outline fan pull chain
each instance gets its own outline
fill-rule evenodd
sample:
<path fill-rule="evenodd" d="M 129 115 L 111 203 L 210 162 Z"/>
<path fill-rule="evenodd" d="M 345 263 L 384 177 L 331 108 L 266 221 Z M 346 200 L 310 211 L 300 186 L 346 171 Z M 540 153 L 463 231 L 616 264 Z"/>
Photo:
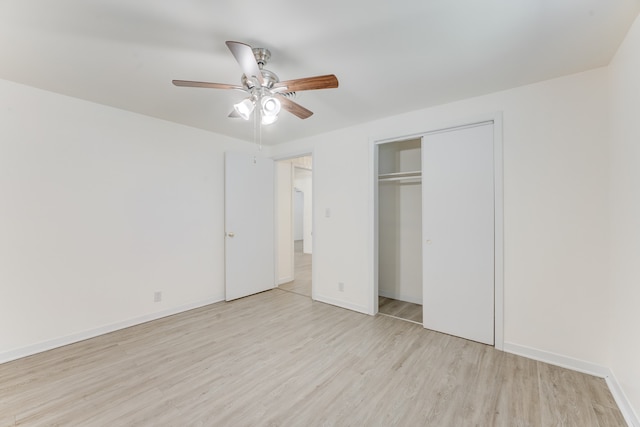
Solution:
<path fill-rule="evenodd" d="M 254 136 L 253 134 L 254 143 L 258 144 L 256 143 L 258 142 L 257 139 L 257 112 L 254 112 L 253 116 L 254 121 L 253 132 Z"/>
<path fill-rule="evenodd" d="M 255 142 L 258 146 L 260 152 L 262 149 L 262 134 L 261 130 L 262 130 L 260 113 L 259 110 L 258 110 L 253 113 L 254 119 L 254 144 Z"/>
<path fill-rule="evenodd" d="M 259 151 L 263 150 L 262 149 L 262 117 L 260 117 L 258 121 L 257 119 L 257 126 L 259 126 Z"/>

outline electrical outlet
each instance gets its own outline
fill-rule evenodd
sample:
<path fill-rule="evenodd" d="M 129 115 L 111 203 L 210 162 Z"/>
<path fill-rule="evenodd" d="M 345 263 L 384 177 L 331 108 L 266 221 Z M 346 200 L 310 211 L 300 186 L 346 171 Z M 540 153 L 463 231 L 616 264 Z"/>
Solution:
<path fill-rule="evenodd" d="M 160 291 L 156 291 L 154 294 L 154 302 L 158 302 L 162 301 L 162 292 Z"/>
<path fill-rule="evenodd" d="M 338 288 L 340 292 L 344 292 L 344 284 L 343 282 L 339 282 L 338 284 Z"/>

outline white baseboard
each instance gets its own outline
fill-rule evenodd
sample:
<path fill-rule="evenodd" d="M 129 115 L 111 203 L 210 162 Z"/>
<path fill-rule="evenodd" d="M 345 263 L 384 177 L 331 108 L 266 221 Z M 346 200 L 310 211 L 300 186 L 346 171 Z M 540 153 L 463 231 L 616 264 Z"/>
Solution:
<path fill-rule="evenodd" d="M 383 297 L 412 303 L 422 305 L 423 302 L 422 299 L 414 298 L 416 297 L 411 297 L 406 295 L 398 294 L 392 291 L 387 291 L 383 289 L 379 289 L 379 290 L 378 294 Z"/>
<path fill-rule="evenodd" d="M 360 305 L 354 304 L 333 298 L 321 295 L 315 294 L 313 296 L 313 300 L 325 303 L 339 307 L 362 313 L 365 314 L 370 315 L 368 308 Z"/>
<path fill-rule="evenodd" d="M 15 360 L 56 348 L 71 344 L 111 332 L 165 317 L 211 304 L 222 301 L 224 301 L 224 297 L 213 297 L 207 299 L 187 304 L 148 314 L 97 328 L 42 342 L 25 347 L 0 353 L 0 364 Z"/>
<path fill-rule="evenodd" d="M 631 405 L 629 400 L 623 390 L 613 372 L 609 369 L 609 375 L 605 379 L 613 396 L 627 423 L 631 427 L 640 427 L 640 417 Z"/>
<path fill-rule="evenodd" d="M 595 376 L 605 378 L 609 372 L 608 368 L 592 363 L 562 355 L 512 343 L 504 342 L 504 351 L 554 365 Z"/>
<path fill-rule="evenodd" d="M 605 379 L 615 401 L 629 426 L 634 427 L 640 427 L 640 419 L 628 399 L 612 371 L 607 367 L 578 359 L 517 344 L 504 342 L 504 351 L 539 361 L 595 376 L 600 377 Z"/>

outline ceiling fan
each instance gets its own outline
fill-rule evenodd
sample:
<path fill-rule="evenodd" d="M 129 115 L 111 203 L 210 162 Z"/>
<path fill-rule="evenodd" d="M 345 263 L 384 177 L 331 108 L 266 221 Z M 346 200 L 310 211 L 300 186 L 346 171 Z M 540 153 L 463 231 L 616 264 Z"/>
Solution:
<path fill-rule="evenodd" d="M 173 84 L 177 86 L 240 90 L 246 92 L 249 96 L 240 102 L 234 105 L 234 109 L 228 117 L 241 117 L 247 121 L 255 110 L 256 119 L 260 119 L 262 124 L 269 124 L 276 121 L 281 108 L 302 119 L 309 117 L 314 113 L 290 99 L 297 91 L 338 88 L 338 80 L 334 74 L 283 81 L 281 82 L 276 74 L 264 68 L 271 55 L 269 50 L 264 48 L 253 48 L 247 44 L 234 41 L 227 41 L 226 44 L 240 66 L 243 73 L 240 85 L 180 80 L 172 80 Z"/>

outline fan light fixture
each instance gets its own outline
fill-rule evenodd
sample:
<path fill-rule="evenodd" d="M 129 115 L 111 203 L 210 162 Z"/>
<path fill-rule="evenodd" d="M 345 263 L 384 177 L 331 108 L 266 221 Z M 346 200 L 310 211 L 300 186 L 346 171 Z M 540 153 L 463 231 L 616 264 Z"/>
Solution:
<path fill-rule="evenodd" d="M 278 118 L 281 107 L 281 102 L 276 97 L 270 96 L 259 96 L 261 124 L 268 125 L 274 123 Z M 236 104 L 234 104 L 234 108 L 238 115 L 245 120 L 249 120 L 253 111 L 254 111 L 258 101 L 254 95 L 253 97 L 247 98 Z"/>
<path fill-rule="evenodd" d="M 239 115 L 245 120 L 249 120 L 250 116 L 254 109 L 255 105 L 251 98 L 247 98 L 242 101 L 236 104 L 234 104 L 234 108 Z"/>
<path fill-rule="evenodd" d="M 281 107 L 281 103 L 277 98 L 269 96 L 261 98 L 261 104 L 262 108 L 263 116 L 276 116 L 279 112 Z"/>
<path fill-rule="evenodd" d="M 218 89 L 240 90 L 246 93 L 248 97 L 234 105 L 234 109 L 228 117 L 239 117 L 248 121 L 253 113 L 254 121 L 254 140 L 262 146 L 261 138 L 262 126 L 272 124 L 278 119 L 278 115 L 283 104 L 286 111 L 301 119 L 306 119 L 312 116 L 313 112 L 291 100 L 290 97 L 299 91 L 338 88 L 338 81 L 335 75 L 331 74 L 284 81 L 280 81 L 276 74 L 264 68 L 271 56 L 270 51 L 265 48 L 253 48 L 248 44 L 235 41 L 226 41 L 226 45 L 242 69 L 241 85 L 183 80 L 173 80 L 172 83 L 176 86 Z"/>
<path fill-rule="evenodd" d="M 183 80 L 172 80 L 174 86 L 235 90 L 243 91 L 247 94 L 248 98 L 234 105 L 234 110 L 228 117 L 241 117 L 246 120 L 250 119 L 252 113 L 259 107 L 255 113 L 256 123 L 268 124 L 276 121 L 282 102 L 286 111 L 301 119 L 306 119 L 312 116 L 313 112 L 294 102 L 289 96 L 301 91 L 338 88 L 338 80 L 335 75 L 331 74 L 284 81 L 280 81 L 276 74 L 264 68 L 271 57 L 270 51 L 265 48 L 253 48 L 248 44 L 235 41 L 226 41 L 226 45 L 242 70 L 241 85 Z"/>
<path fill-rule="evenodd" d="M 269 125 L 273 123 L 278 120 L 278 115 L 274 115 L 270 116 L 262 116 L 261 123 L 264 125 Z"/>
<path fill-rule="evenodd" d="M 270 96 L 266 96 L 261 99 L 261 121 L 263 125 L 268 125 L 274 123 L 278 118 L 278 114 L 281 108 L 281 103 L 277 98 Z"/>

